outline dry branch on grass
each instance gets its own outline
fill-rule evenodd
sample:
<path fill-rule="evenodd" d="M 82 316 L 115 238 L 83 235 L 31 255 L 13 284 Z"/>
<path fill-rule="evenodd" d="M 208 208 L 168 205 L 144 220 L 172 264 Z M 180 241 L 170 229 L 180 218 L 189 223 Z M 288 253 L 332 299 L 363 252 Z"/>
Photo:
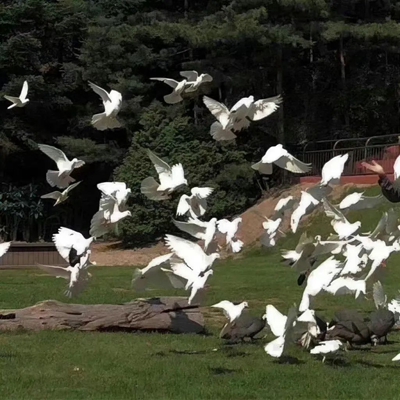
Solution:
<path fill-rule="evenodd" d="M 6 331 L 25 330 L 29 331 L 58 330 L 95 331 L 101 332 L 120 331 L 134 332 L 139 331 L 152 331 L 176 333 L 200 333 L 204 331 L 204 318 L 198 306 L 189 306 L 186 298 L 178 297 L 161 297 L 163 298 L 143 299 L 120 305 L 101 304 L 91 305 L 69 304 L 48 300 L 26 308 L 14 310 L 0 310 L 0 331 Z"/>

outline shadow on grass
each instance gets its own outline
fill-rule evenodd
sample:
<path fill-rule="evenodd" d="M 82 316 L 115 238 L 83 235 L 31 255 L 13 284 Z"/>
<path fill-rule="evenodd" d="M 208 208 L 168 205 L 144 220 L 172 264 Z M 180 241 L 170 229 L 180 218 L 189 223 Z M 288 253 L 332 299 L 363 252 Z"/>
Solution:
<path fill-rule="evenodd" d="M 212 374 L 217 375 L 222 375 L 231 374 L 239 371 L 230 368 L 216 367 L 210 367 L 209 369 Z"/>
<path fill-rule="evenodd" d="M 364 367 L 382 369 L 382 368 L 387 369 L 399 369 L 399 366 L 394 364 L 392 365 L 377 364 L 372 362 L 361 360 L 357 360 L 359 361 L 355 361 L 355 363 Z"/>
<path fill-rule="evenodd" d="M 290 356 L 284 356 L 275 361 L 274 359 L 273 363 L 278 364 L 287 364 L 300 365 L 305 364 L 305 361 L 299 360 L 298 358 Z"/>

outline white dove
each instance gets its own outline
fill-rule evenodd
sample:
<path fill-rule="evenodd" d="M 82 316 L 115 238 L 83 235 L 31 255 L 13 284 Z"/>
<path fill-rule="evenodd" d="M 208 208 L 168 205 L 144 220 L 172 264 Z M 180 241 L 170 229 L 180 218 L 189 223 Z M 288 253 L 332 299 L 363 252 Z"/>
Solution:
<path fill-rule="evenodd" d="M 188 233 L 197 239 L 204 240 L 204 250 L 207 251 L 208 247 L 213 240 L 216 232 L 216 228 L 217 218 L 213 218 L 206 222 L 200 220 L 196 218 L 189 218 L 188 222 L 184 222 L 173 220 L 174 225 L 184 232 Z"/>
<path fill-rule="evenodd" d="M 122 97 L 121 93 L 115 90 L 112 90 L 109 92 L 89 81 L 89 86 L 92 88 L 94 92 L 100 96 L 103 102 L 105 112 L 93 115 L 91 123 L 95 128 L 102 131 L 108 129 L 113 129 L 122 127 L 121 123 L 117 119 L 116 117 L 120 110 L 122 105 Z"/>
<path fill-rule="evenodd" d="M 230 324 L 236 320 L 241 316 L 244 309 L 248 307 L 248 303 L 247 302 L 243 302 L 239 304 L 236 305 L 229 301 L 225 300 L 224 300 L 216 304 L 210 306 L 216 308 L 220 308 L 223 310 L 224 314 L 229 320 Z"/>
<path fill-rule="evenodd" d="M 185 89 L 185 92 L 189 93 L 190 92 L 194 92 L 199 88 L 202 83 L 208 82 L 212 82 L 213 78 L 208 74 L 198 74 L 197 71 L 182 71 L 181 70 L 180 75 L 184 77 L 187 81 Z"/>
<path fill-rule="evenodd" d="M 79 181 L 67 187 L 63 192 L 57 191 L 52 192 L 41 196 L 42 199 L 52 199 L 56 200 L 56 201 L 53 206 L 55 206 L 65 201 L 69 198 L 68 193 L 72 190 L 78 185 L 82 182 L 80 181 Z"/>
<path fill-rule="evenodd" d="M 311 169 L 311 164 L 304 163 L 293 156 L 280 144 L 270 147 L 262 158 L 260 162 L 252 165 L 253 169 L 258 171 L 263 174 L 272 174 L 273 169 L 272 166 L 273 163 L 281 168 L 285 169 L 294 173 L 308 173 Z"/>
<path fill-rule="evenodd" d="M 77 264 L 73 267 L 70 266 L 66 267 L 37 264 L 36 264 L 39 268 L 51 275 L 56 277 L 60 277 L 69 281 L 68 289 L 65 291 L 65 295 L 70 298 L 76 297 L 84 291 L 87 286 L 91 274 L 87 272 L 87 267 L 92 264 L 88 263 L 83 265 Z"/>
<path fill-rule="evenodd" d="M 176 164 L 171 167 L 168 164 L 158 157 L 148 149 L 147 153 L 155 168 L 159 176 L 160 184 L 152 177 L 145 178 L 141 184 L 141 193 L 152 200 L 164 200 L 169 198 L 169 194 L 182 186 L 186 186 L 188 184 L 186 179 L 184 177 L 184 172 L 182 164 Z"/>
<path fill-rule="evenodd" d="M 119 207 L 124 207 L 131 193 L 131 189 L 127 187 L 126 183 L 122 182 L 105 182 L 97 184 L 97 188 L 103 193 L 107 196 L 113 197 Z"/>
<path fill-rule="evenodd" d="M 368 197 L 369 196 L 364 196 L 364 192 L 353 192 L 344 198 L 339 204 L 339 209 L 344 210 L 362 210 L 367 209 L 374 208 L 380 205 L 385 199 L 383 195 L 372 196 Z"/>
<path fill-rule="evenodd" d="M 167 78 L 154 77 L 149 79 L 163 82 L 169 86 L 173 89 L 172 93 L 169 94 L 164 96 L 164 101 L 168 104 L 175 104 L 180 102 L 184 100 L 183 99 L 181 95 L 183 94 L 187 85 L 187 80 L 185 79 L 179 82 L 173 79 Z"/>
<path fill-rule="evenodd" d="M 347 153 L 343 155 L 339 155 L 334 157 L 324 164 L 321 173 L 321 178 L 320 185 L 325 186 L 329 184 L 340 184 L 340 178 L 343 172 L 345 163 L 347 162 L 349 154 Z"/>
<path fill-rule="evenodd" d="M 154 288 L 167 289 L 173 287 L 177 289 L 183 289 L 185 285 L 184 281 L 176 275 L 168 273 L 168 268 L 170 268 L 170 260 L 174 253 L 168 253 L 168 254 L 159 256 L 152 259 L 145 268 L 140 269 L 136 268 L 134 271 L 132 281 L 131 283 L 134 290 L 139 292 Z"/>
<path fill-rule="evenodd" d="M 310 350 L 311 355 L 312 354 L 321 354 L 323 355 L 322 362 L 324 362 L 328 354 L 334 354 L 338 352 L 344 345 L 343 344 L 340 340 L 328 340 L 330 341 L 326 341 L 320 342 L 317 346 Z"/>
<path fill-rule="evenodd" d="M 300 221 L 302 217 L 312 212 L 318 205 L 321 202 L 309 193 L 301 190 L 301 196 L 300 201 L 296 209 L 292 212 L 290 223 L 292 232 L 295 233 L 297 230 Z"/>
<path fill-rule="evenodd" d="M 310 273 L 307 280 L 307 284 L 304 290 L 301 302 L 299 307 L 299 311 L 303 312 L 309 309 L 310 303 L 310 299 L 318 295 L 322 290 L 326 288 L 340 271 L 342 267 L 342 264 L 332 256 L 331 256 Z"/>
<path fill-rule="evenodd" d="M 361 222 L 359 221 L 351 223 L 346 219 L 342 212 L 332 205 L 331 205 L 325 197 L 322 201 L 324 206 L 325 214 L 329 217 L 333 218 L 331 222 L 332 227 L 339 236 L 339 239 L 345 239 L 352 235 L 357 231 L 358 231 L 361 226 Z"/>
<path fill-rule="evenodd" d="M 167 234 L 165 237 L 165 241 L 166 245 L 178 258 L 182 259 L 185 263 L 197 276 L 202 274 L 211 269 L 213 264 L 215 260 L 220 258 L 220 254 L 216 253 L 206 254 L 202 248 L 197 244 L 173 235 Z M 171 264 L 175 261 L 171 260 Z"/>
<path fill-rule="evenodd" d="M 90 232 L 89 230 L 90 235 L 96 238 L 102 236 L 117 227 L 117 223 L 124 218 L 131 216 L 131 212 L 128 210 L 122 211 L 119 209 L 117 200 L 113 196 L 108 196 L 102 193 L 100 200 L 99 209 L 93 216 L 91 221 Z"/>
<path fill-rule="evenodd" d="M 231 221 L 224 219 L 218 221 L 217 223 L 218 231 L 226 235 L 226 244 L 231 247 L 233 253 L 239 253 L 242 248 L 244 243 L 239 239 L 235 236 L 242 221 L 242 217 L 238 217 Z"/>
<path fill-rule="evenodd" d="M 30 100 L 26 97 L 28 93 L 28 82 L 24 81 L 22 89 L 19 97 L 15 97 L 6 95 L 3 97 L 13 103 L 6 109 L 11 109 L 15 107 L 24 107 L 29 101 Z"/>
<path fill-rule="evenodd" d="M 181 196 L 177 208 L 176 215 L 184 215 L 189 213 L 192 218 L 197 218 L 205 214 L 207 206 L 207 198 L 215 189 L 208 187 L 193 187 L 191 190 L 191 197 L 185 194 Z"/>
<path fill-rule="evenodd" d="M 91 245 L 95 238 L 91 237 L 87 239 L 80 233 L 71 229 L 64 227 L 58 229 L 58 233 L 53 235 L 52 239 L 58 251 L 62 258 L 68 262 L 70 266 L 74 267 L 77 264 L 81 264 L 81 257 L 85 257 L 89 250 Z"/>
<path fill-rule="evenodd" d="M 9 249 L 11 245 L 11 242 L 2 242 L 4 243 L 0 243 L 0 258 L 6 254 Z"/>
<path fill-rule="evenodd" d="M 58 171 L 48 170 L 46 176 L 47 181 L 52 187 L 56 186 L 61 189 L 67 188 L 71 183 L 75 182 L 75 179 L 70 176 L 70 175 L 75 168 L 79 168 L 86 164 L 85 162 L 76 158 L 74 158 L 70 161 L 62 151 L 52 146 L 47 145 L 43 144 L 38 144 L 38 148 L 45 154 L 53 160 L 57 165 Z"/>

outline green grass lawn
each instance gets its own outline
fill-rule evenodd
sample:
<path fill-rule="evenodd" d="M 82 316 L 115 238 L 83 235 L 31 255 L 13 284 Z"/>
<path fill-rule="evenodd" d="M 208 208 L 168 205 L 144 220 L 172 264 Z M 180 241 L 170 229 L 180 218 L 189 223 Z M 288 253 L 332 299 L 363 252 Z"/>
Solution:
<path fill-rule="evenodd" d="M 389 336 L 390 344 L 363 351 L 356 350 L 345 353 L 340 357 L 343 362 L 322 364 L 321 360 L 294 346 L 288 352 L 297 363 L 281 363 L 266 354 L 262 346 L 273 337 L 250 344 L 228 346 L 216 337 L 223 321 L 218 311 L 207 309 L 207 325 L 210 335 L 183 335 L 104 333 L 56 332 L 0 334 L 0 361 L 1 375 L 0 398 L 5 399 L 185 399 L 344 399 L 376 398 L 383 399 L 400 398 L 397 382 L 400 366 L 390 360 L 400 351 L 400 335 L 393 333 Z M 218 264 L 209 282 L 211 286 L 207 300 L 208 305 L 226 299 L 233 301 L 247 300 L 253 313 L 260 316 L 266 305 L 272 303 L 285 314 L 291 304 L 300 302 L 302 289 L 296 285 L 297 274 L 279 262 L 279 249 L 252 251 L 243 258 Z M 46 299 L 70 302 L 63 295 L 66 282 L 43 274 L 40 270 L 16 271 L 0 271 L 0 309 L 26 307 Z M 76 302 L 89 304 L 100 303 L 123 303 L 144 295 L 137 295 L 129 288 L 133 267 L 92 267 L 93 278 L 88 289 Z M 323 295 L 316 299 L 315 308 L 320 316 L 330 318 L 336 310 L 349 307 L 363 311 L 374 311 L 373 301 L 355 301 L 352 296 L 338 297 Z M 396 295 L 400 285 L 400 257 L 396 255 L 389 259 L 385 286 L 389 299 Z M 382 209 L 350 214 L 351 221 L 362 218 L 364 232 L 374 227 L 381 215 Z M 311 234 L 331 232 L 324 216 L 316 216 L 310 230 Z M 278 245 L 282 248 L 292 248 L 303 229 L 297 235 L 290 235 Z M 180 295 L 179 291 L 155 292 L 151 295 Z"/>

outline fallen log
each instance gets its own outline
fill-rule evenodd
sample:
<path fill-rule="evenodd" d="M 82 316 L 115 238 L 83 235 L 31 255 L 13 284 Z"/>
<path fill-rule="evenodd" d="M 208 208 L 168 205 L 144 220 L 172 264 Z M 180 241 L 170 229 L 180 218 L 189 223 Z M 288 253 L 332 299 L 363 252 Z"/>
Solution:
<path fill-rule="evenodd" d="M 119 331 L 133 332 L 138 331 L 152 331 L 178 333 L 200 333 L 204 331 L 204 318 L 198 306 L 188 305 L 186 297 L 161 297 L 163 298 L 139 299 L 120 305 L 100 304 L 92 305 L 68 304 L 52 300 L 43 301 L 33 306 L 21 309 L 0 311 L 0 331 L 9 331 L 24 330 L 28 331 L 59 330 L 94 331 L 102 332 Z"/>

